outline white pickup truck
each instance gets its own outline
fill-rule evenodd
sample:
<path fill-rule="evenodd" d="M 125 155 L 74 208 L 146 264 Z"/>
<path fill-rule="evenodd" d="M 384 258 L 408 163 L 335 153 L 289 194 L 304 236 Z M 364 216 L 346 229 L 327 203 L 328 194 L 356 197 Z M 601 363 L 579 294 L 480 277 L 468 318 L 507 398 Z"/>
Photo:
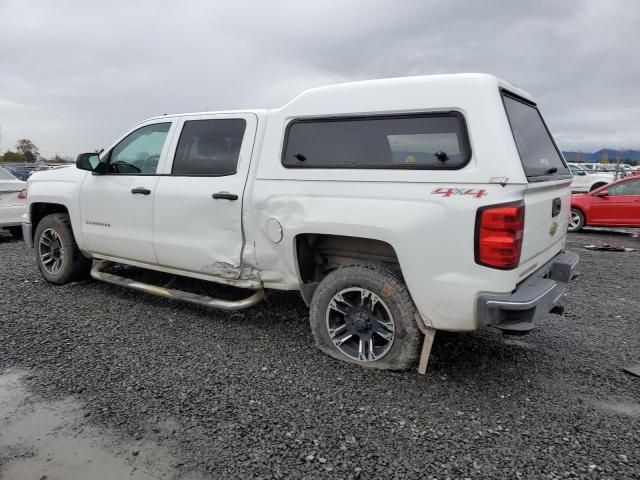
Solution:
<path fill-rule="evenodd" d="M 581 165 L 573 163 L 568 163 L 568 166 L 573 177 L 573 181 L 571 187 L 572 192 L 577 193 L 581 193 L 590 192 L 616 180 L 614 174 L 601 172 L 595 172 L 591 173 L 588 171 Z"/>
<path fill-rule="evenodd" d="M 265 290 L 299 290 L 310 309 L 311 329 L 318 348 L 335 358 L 374 368 L 406 369 L 420 357 L 420 371 L 424 371 L 436 330 L 467 331 L 488 327 L 511 333 L 527 333 L 540 317 L 563 308 L 558 303 L 579 259 L 575 253 L 563 251 L 569 215 L 571 175 L 531 96 L 506 81 L 482 73 L 377 80 L 342 84 L 307 90 L 280 109 L 168 115 L 152 118 L 133 127 L 101 154 L 80 154 L 76 167 L 34 174 L 28 182 L 28 212 L 23 218 L 23 233 L 47 282 L 61 284 L 87 276 L 147 292 L 224 309 L 248 308 L 263 299 Z M 115 262 L 254 290 L 241 301 L 227 301 L 141 283 L 108 270 Z"/>

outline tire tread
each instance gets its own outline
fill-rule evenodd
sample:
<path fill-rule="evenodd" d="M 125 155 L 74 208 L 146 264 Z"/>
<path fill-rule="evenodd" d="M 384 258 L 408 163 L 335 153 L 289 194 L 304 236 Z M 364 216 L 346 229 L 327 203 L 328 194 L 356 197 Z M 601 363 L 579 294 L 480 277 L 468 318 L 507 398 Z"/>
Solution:
<path fill-rule="evenodd" d="M 418 361 L 423 336 L 417 324 L 415 317 L 417 311 L 404 282 L 397 274 L 380 265 L 368 263 L 356 263 L 336 269 L 329 273 L 320 283 L 314 294 L 310 307 L 310 319 L 311 329 L 317 346 L 324 352 L 335 358 L 362 366 L 372 368 L 394 370 L 405 370 L 410 368 Z M 401 322 L 406 338 L 403 348 L 393 358 L 389 358 L 390 353 L 381 359 L 373 362 L 357 362 L 343 355 L 334 347 L 332 342 L 327 343 L 324 337 L 325 331 L 325 308 L 323 298 L 333 296 L 337 284 L 344 289 L 348 283 L 356 282 L 358 278 L 367 279 L 373 283 L 389 284 L 396 296 L 395 302 L 400 311 L 400 319 L 395 319 L 396 323 Z"/>
<path fill-rule="evenodd" d="M 92 264 L 92 260 L 85 257 L 79 249 L 74 236 L 70 220 L 68 215 L 63 213 L 56 213 L 45 216 L 38 224 L 34 237 L 34 248 L 37 264 L 43 276 L 48 282 L 61 285 L 82 279 L 88 277 Z M 42 268 L 39 258 L 39 252 L 38 247 L 40 234 L 45 228 L 60 226 L 62 230 L 62 238 L 65 249 L 65 253 L 71 261 L 57 275 L 51 275 Z"/>

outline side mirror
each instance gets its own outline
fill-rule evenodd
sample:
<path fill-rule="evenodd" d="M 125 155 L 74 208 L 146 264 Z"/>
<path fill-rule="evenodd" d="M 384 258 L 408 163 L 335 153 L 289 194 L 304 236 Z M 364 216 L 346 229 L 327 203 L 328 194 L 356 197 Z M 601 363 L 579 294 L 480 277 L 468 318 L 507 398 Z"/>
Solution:
<path fill-rule="evenodd" d="M 609 195 L 608 190 L 605 189 L 605 190 L 600 191 L 594 194 L 593 196 L 600 197 L 605 197 Z"/>
<path fill-rule="evenodd" d="M 94 152 L 84 153 L 79 154 L 76 160 L 76 167 L 79 169 L 93 172 L 98 173 L 103 173 L 104 167 L 105 164 L 100 162 L 100 158 L 98 154 Z"/>
<path fill-rule="evenodd" d="M 581 170 L 580 169 L 577 173 L 578 176 L 585 176 L 586 174 L 586 172 Z"/>

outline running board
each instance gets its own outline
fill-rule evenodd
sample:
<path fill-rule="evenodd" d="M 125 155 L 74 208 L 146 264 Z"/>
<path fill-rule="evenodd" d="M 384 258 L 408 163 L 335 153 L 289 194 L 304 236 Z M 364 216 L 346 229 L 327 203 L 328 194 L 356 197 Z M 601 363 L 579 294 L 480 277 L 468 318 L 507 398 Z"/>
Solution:
<path fill-rule="evenodd" d="M 179 300 L 207 307 L 230 311 L 245 309 L 254 306 L 265 298 L 265 294 L 263 289 L 257 290 L 254 294 L 247 298 L 235 301 L 230 301 L 217 299 L 207 296 L 189 293 L 184 291 L 173 289 L 169 289 L 140 282 L 113 274 L 104 272 L 103 270 L 115 264 L 109 261 L 98 261 L 93 266 L 90 273 L 92 278 L 112 284 L 171 299 Z"/>

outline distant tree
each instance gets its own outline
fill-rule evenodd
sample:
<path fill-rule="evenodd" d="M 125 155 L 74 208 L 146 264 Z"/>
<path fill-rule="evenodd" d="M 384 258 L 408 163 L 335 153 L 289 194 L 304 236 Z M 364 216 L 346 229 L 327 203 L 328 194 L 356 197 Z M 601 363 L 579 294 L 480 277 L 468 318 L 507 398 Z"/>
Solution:
<path fill-rule="evenodd" d="M 609 159 L 608 150 L 605 149 L 603 152 L 602 157 L 601 155 L 600 163 L 604 164 L 608 164 L 609 163 Z"/>
<path fill-rule="evenodd" d="M 0 156 L 0 160 L 1 162 L 12 163 L 22 163 L 27 161 L 25 156 L 23 154 L 11 151 L 12 150 L 7 150 L 4 155 Z"/>
<path fill-rule="evenodd" d="M 62 156 L 58 154 L 55 154 L 55 155 L 47 159 L 42 159 L 45 161 L 49 163 L 70 163 L 74 160 L 69 156 Z"/>
<path fill-rule="evenodd" d="M 17 141 L 16 148 L 17 152 L 21 154 L 25 157 L 27 162 L 34 162 L 38 159 L 39 155 L 39 150 L 37 146 L 29 139 L 24 138 Z"/>

